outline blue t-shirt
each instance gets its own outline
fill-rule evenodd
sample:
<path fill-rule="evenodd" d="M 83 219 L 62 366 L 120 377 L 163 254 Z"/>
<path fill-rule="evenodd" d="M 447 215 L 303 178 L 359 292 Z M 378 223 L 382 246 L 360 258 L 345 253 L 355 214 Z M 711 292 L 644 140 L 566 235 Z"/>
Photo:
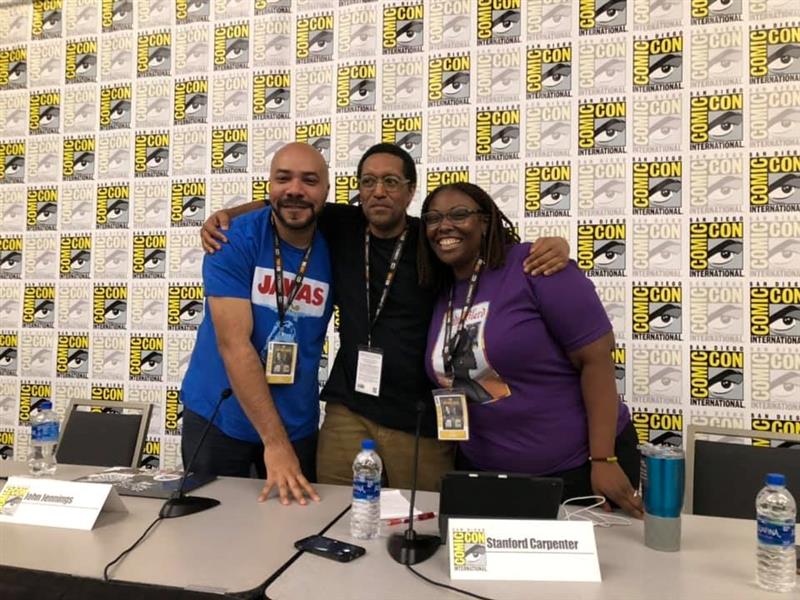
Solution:
<path fill-rule="evenodd" d="M 328 323 L 332 310 L 331 270 L 328 246 L 318 231 L 314 236 L 311 257 L 301 288 L 287 314 L 284 330 L 294 328 L 299 348 L 294 385 L 270 385 L 271 395 L 290 440 L 299 440 L 317 431 L 319 416 L 318 368 Z M 234 220 L 227 234 L 229 242 L 212 255 L 205 255 L 203 267 L 205 296 L 243 298 L 251 301 L 253 320 L 252 343 L 265 362 L 267 341 L 278 326 L 275 289 L 271 212 L 269 208 L 248 213 Z M 210 312 L 206 306 L 204 319 L 198 330 L 196 343 L 182 386 L 181 395 L 184 406 L 209 420 L 222 391 L 231 386 L 219 351 Z M 234 394 L 223 402 L 214 424 L 230 437 L 254 443 L 261 441 Z M 281 254 L 284 265 L 284 288 L 287 298 L 293 286 L 295 276 L 305 251 L 281 241 Z"/>

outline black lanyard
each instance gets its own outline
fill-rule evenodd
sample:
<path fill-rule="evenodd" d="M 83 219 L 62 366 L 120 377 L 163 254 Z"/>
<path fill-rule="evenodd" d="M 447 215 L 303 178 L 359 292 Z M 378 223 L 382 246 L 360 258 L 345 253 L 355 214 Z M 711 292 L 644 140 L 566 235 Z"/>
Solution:
<path fill-rule="evenodd" d="M 480 275 L 484 263 L 483 259 L 479 257 L 476 261 L 474 267 L 473 272 L 470 278 L 464 306 L 461 313 L 455 334 L 451 337 L 455 284 L 451 286 L 448 304 L 445 316 L 445 326 L 442 353 L 445 374 L 452 377 L 452 364 L 455 353 L 461 343 L 461 339 L 464 333 L 466 320 L 474 301 Z"/>
<path fill-rule="evenodd" d="M 284 322 L 286 313 L 291 306 L 299 291 L 307 269 L 310 258 L 313 245 L 313 238 L 305 252 L 294 280 L 293 286 L 289 295 L 288 300 L 285 296 L 283 274 L 283 266 L 280 245 L 280 240 L 275 221 L 274 213 L 271 216 L 273 246 L 274 254 L 274 271 L 276 279 L 275 285 L 276 303 L 279 319 L 280 328 L 282 329 Z"/>
<path fill-rule="evenodd" d="M 392 253 L 388 270 L 386 276 L 382 293 L 374 316 L 371 315 L 370 300 L 370 233 L 368 227 L 365 231 L 365 267 L 367 316 L 369 321 L 368 334 L 368 347 L 371 347 L 371 333 L 383 309 L 389 293 L 390 289 L 393 284 L 408 232 L 408 226 L 406 226 L 396 243 Z"/>

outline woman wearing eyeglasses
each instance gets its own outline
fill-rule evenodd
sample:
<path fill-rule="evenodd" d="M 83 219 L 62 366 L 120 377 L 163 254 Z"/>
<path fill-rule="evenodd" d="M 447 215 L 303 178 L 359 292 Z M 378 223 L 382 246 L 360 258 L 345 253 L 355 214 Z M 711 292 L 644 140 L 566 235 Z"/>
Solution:
<path fill-rule="evenodd" d="M 459 454 L 462 468 L 558 476 L 565 480 L 564 498 L 600 494 L 633 516 L 641 516 L 641 500 L 634 492 L 639 480 L 639 453 L 627 406 L 618 401 L 611 353 L 614 343 L 612 327 L 590 280 L 572 262 L 562 271 L 549 277 L 527 277 L 519 267 L 530 246 L 520 243 L 511 223 L 485 191 L 473 184 L 457 183 L 437 188 L 423 201 L 418 256 L 420 283 L 439 292 L 429 332 L 426 363 L 429 376 L 437 385 L 465 395 L 469 406 L 469 440 L 460 443 Z"/>

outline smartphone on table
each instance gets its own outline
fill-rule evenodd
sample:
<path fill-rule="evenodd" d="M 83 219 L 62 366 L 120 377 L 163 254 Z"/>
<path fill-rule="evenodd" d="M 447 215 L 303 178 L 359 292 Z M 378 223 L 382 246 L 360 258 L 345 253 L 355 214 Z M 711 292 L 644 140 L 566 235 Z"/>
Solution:
<path fill-rule="evenodd" d="M 299 550 L 304 551 L 340 562 L 349 562 L 365 554 L 366 550 L 362 547 L 357 545 L 351 544 L 320 535 L 313 535 L 295 542 L 295 547 Z"/>

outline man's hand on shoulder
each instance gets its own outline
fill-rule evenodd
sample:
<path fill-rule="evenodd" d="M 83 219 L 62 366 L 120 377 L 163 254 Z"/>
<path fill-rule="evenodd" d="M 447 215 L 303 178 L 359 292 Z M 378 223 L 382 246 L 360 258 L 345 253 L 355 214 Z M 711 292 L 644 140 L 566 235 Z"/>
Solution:
<path fill-rule="evenodd" d="M 531 246 L 529 255 L 523 260 L 523 268 L 525 272 L 531 275 L 537 275 L 541 274 L 548 276 L 557 273 L 566 267 L 569 261 L 569 244 L 566 239 L 559 237 L 545 237 L 537 239 Z"/>
<path fill-rule="evenodd" d="M 238 216 L 256 210 L 265 208 L 266 204 L 262 202 L 251 202 L 228 209 L 220 209 L 209 216 L 203 224 L 200 232 L 202 245 L 205 252 L 212 254 L 221 249 L 223 244 L 228 242 L 228 237 L 223 233 L 229 229 L 231 221 Z"/>

